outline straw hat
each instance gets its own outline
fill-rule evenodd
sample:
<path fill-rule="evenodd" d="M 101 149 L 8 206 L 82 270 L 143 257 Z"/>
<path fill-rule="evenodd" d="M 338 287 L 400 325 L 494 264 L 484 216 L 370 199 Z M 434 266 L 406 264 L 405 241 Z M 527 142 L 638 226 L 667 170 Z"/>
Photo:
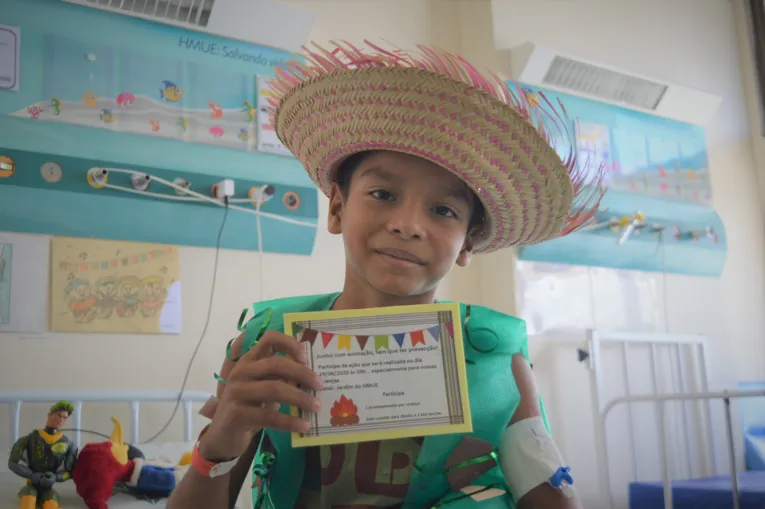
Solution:
<path fill-rule="evenodd" d="M 534 244 L 573 232 L 592 218 L 604 193 L 601 171 L 588 172 L 577 164 L 569 123 L 561 104 L 557 109 L 541 94 L 530 102 L 525 91 L 508 85 L 495 75 L 484 76 L 459 56 L 420 45 L 418 53 L 396 50 L 388 51 L 366 41 L 371 50 L 361 50 L 349 44 L 334 43 L 332 51 L 316 46 L 316 50 L 305 49 L 305 62 L 291 61 L 276 69 L 276 77 L 269 82 L 272 92 L 267 108 L 278 138 L 300 161 L 321 190 L 328 195 L 336 168 L 351 154 L 369 150 L 391 150 L 418 156 L 440 165 L 464 181 L 480 199 L 486 211 L 483 228 L 475 243 L 474 252 L 489 252 L 505 247 Z M 551 138 L 567 140 L 570 154 L 563 161 L 551 145 Z"/>

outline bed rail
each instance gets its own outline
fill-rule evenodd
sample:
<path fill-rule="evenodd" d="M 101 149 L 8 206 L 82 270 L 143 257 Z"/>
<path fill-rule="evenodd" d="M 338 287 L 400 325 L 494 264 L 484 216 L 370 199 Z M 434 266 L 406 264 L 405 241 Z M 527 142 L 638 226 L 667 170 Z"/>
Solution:
<path fill-rule="evenodd" d="M 667 436 L 667 424 L 663 417 L 665 404 L 672 401 L 701 401 L 722 400 L 724 404 L 726 421 L 727 445 L 731 474 L 731 479 L 733 499 L 733 509 L 741 509 L 735 453 L 734 437 L 730 404 L 732 399 L 756 397 L 765 397 L 765 390 L 739 390 L 737 391 L 707 392 L 703 393 L 633 395 L 615 398 L 607 402 L 602 411 L 601 418 L 601 429 L 605 430 L 608 416 L 613 409 L 619 405 L 641 402 L 654 402 L 658 405 L 659 437 L 658 446 L 661 454 L 662 462 L 661 468 L 664 493 L 664 509 L 673 509 L 673 497 L 666 442 Z M 605 454 L 605 471 L 609 469 L 607 448 Z M 609 485 L 610 503 L 613 508 L 613 498 Z"/>
<path fill-rule="evenodd" d="M 589 361 L 594 417 L 598 466 L 602 494 L 608 497 L 608 508 L 617 507 L 611 480 L 607 419 L 615 407 L 627 406 L 627 437 L 632 454 L 632 481 L 641 481 L 643 477 L 654 477 L 640 471 L 638 457 L 637 433 L 633 405 L 640 403 L 653 403 L 656 415 L 656 437 L 659 449 L 659 467 L 663 484 L 665 508 L 672 509 L 672 494 L 671 481 L 681 475 L 690 478 L 694 476 L 694 462 L 691 456 L 691 430 L 698 431 L 701 442 L 700 452 L 703 456 L 704 476 L 719 475 L 715 450 L 715 428 L 712 417 L 711 402 L 720 401 L 724 403 L 727 448 L 732 480 L 734 509 L 740 507 L 730 400 L 765 396 L 765 389 L 710 392 L 706 337 L 694 334 L 669 334 L 601 331 L 587 330 L 588 351 L 579 357 L 580 361 Z M 624 395 L 607 399 L 604 347 L 620 352 L 621 362 L 610 366 L 612 375 L 621 376 Z M 673 475 L 669 456 L 673 438 L 683 442 L 683 453 L 674 459 L 678 462 L 680 474 Z M 630 371 L 644 371 L 648 376 L 650 391 L 635 390 Z M 672 433 L 666 420 L 669 403 L 676 403 L 675 414 L 679 419 L 680 433 Z M 688 418 L 688 407 L 693 402 L 701 404 L 699 419 Z M 647 354 L 647 364 L 640 364 L 640 353 Z"/>
<path fill-rule="evenodd" d="M 70 428 L 82 429 L 82 408 L 84 404 L 105 403 L 122 403 L 130 405 L 131 411 L 131 436 L 130 443 L 139 444 L 139 412 L 141 403 L 154 403 L 158 402 L 175 404 L 179 397 L 179 393 L 175 391 L 18 391 L 0 391 L 0 405 L 8 405 L 10 412 L 10 443 L 11 447 L 20 437 L 20 418 L 22 403 L 54 403 L 60 400 L 68 400 L 75 406 Z M 184 416 L 184 441 L 189 442 L 193 440 L 193 404 L 206 402 L 213 394 L 200 391 L 184 391 L 180 397 L 181 404 Z M 74 431 L 74 441 L 78 447 L 82 447 L 82 439 L 80 431 Z"/>

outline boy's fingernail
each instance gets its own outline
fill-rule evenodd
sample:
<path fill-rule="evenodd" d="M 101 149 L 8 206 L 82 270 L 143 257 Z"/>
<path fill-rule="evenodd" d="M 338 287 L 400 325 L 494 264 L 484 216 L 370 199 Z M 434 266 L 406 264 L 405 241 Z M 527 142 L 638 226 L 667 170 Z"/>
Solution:
<path fill-rule="evenodd" d="M 324 388 L 324 384 L 322 379 L 321 378 L 317 376 L 316 378 L 316 382 L 318 389 L 322 389 Z"/>
<path fill-rule="evenodd" d="M 306 433 L 309 431 L 311 426 L 309 422 L 307 421 L 302 421 L 300 426 L 301 432 Z"/>
<path fill-rule="evenodd" d="M 315 398 L 312 402 L 312 408 L 314 411 L 318 411 L 320 409 L 321 405 L 321 404 L 320 400 L 316 399 Z"/>

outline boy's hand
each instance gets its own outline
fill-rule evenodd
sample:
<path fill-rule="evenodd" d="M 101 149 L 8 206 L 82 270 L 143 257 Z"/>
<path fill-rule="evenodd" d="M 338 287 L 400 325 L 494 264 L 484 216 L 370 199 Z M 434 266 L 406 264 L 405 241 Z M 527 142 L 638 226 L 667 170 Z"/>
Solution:
<path fill-rule="evenodd" d="M 303 419 L 279 412 L 280 404 L 291 404 L 310 412 L 319 411 L 319 401 L 299 388 L 297 384 L 319 390 L 324 386 L 318 376 L 307 367 L 303 348 L 294 338 L 275 331 L 267 331 L 251 350 L 238 360 L 226 378 L 227 382 L 216 406 L 214 416 L 206 433 L 202 436 L 199 446 L 201 456 L 213 461 L 234 458 L 244 453 L 255 434 L 264 428 L 293 432 L 304 432 L 309 430 L 309 422 Z M 276 356 L 275 353 L 285 353 L 288 357 Z"/>

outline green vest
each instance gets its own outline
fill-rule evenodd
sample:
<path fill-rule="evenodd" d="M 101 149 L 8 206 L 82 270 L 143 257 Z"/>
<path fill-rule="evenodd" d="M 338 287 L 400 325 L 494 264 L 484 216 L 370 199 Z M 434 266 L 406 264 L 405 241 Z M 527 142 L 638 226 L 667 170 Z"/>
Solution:
<path fill-rule="evenodd" d="M 511 355 L 522 353 L 528 358 L 526 326 L 523 320 L 480 306 L 460 304 L 461 318 L 465 341 L 464 345 L 473 431 L 470 436 L 489 442 L 497 449 L 500 438 L 520 402 L 520 394 L 511 371 Z M 426 436 L 416 462 L 418 469 L 414 470 L 403 509 L 417 509 L 434 507 L 440 501 L 454 496 L 442 471 L 445 462 L 464 434 Z M 291 509 L 295 506 L 305 472 L 305 451 L 301 448 L 292 448 L 290 434 L 286 432 L 265 430 L 275 450 L 275 460 L 269 471 L 267 494 L 263 499 L 263 508 Z M 339 293 L 294 297 L 266 301 L 254 304 L 256 314 L 247 324 L 244 330 L 244 350 L 250 349 L 261 333 L 268 330 L 284 331 L 283 315 L 288 313 L 330 310 Z M 478 486 L 505 485 L 501 467 L 497 466 L 471 483 Z M 515 504 L 510 496 L 501 496 L 480 503 L 480 509 L 515 509 Z M 479 505 L 469 497 L 444 505 L 444 509 L 465 509 Z M 256 460 L 253 470 L 255 476 L 262 472 Z M 270 311 L 270 320 L 264 329 L 264 321 Z M 283 406 L 281 411 L 289 414 L 289 406 Z M 258 500 L 258 489 L 254 489 L 254 500 Z"/>

